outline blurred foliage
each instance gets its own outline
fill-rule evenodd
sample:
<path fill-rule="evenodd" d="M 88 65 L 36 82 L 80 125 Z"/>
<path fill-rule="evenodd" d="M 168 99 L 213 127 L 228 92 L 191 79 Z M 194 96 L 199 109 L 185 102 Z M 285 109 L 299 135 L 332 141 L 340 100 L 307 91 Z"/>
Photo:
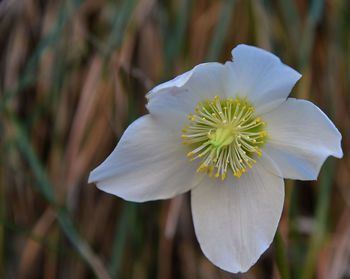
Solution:
<path fill-rule="evenodd" d="M 350 165 L 348 156 L 350 131 L 350 2 L 346 0 L 277 0 L 273 1 L 259 0 L 182 0 L 178 1 L 154 0 L 46 0 L 2 0 L 0 4 L 0 116 L 0 278 L 250 278 L 279 278 L 278 266 L 284 266 L 284 278 L 350 278 Z M 340 160 L 328 159 L 317 182 L 298 182 L 286 181 L 286 203 L 275 243 L 245 275 L 233 275 L 219 270 L 204 257 L 195 238 L 187 194 L 171 200 L 140 204 L 130 203 L 97 190 L 94 185 L 87 185 L 88 173 L 109 154 L 129 123 L 146 112 L 144 95 L 155 85 L 190 69 L 200 62 L 229 60 L 231 48 L 240 43 L 253 44 L 271 51 L 302 73 L 303 77 L 292 92 L 292 96 L 311 100 L 330 116 L 343 135 L 344 158 Z M 287 256 L 283 260 L 275 254 Z"/>

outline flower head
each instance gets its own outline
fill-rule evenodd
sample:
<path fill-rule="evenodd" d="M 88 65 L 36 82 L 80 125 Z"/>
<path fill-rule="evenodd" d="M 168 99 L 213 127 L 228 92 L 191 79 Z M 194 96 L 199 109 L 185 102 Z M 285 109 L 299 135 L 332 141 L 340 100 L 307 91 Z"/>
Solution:
<path fill-rule="evenodd" d="M 231 272 L 243 272 L 249 269 L 272 242 L 282 212 L 284 197 L 284 178 L 304 180 L 315 180 L 323 163 L 329 155 L 342 158 L 341 135 L 334 125 L 320 109 L 308 101 L 287 98 L 292 88 L 302 75 L 285 65 L 273 54 L 252 46 L 240 45 L 233 49 L 233 62 L 200 64 L 190 71 L 156 87 L 147 94 L 149 113 L 132 123 L 124 133 L 117 146 L 107 159 L 90 174 L 89 182 L 95 182 L 100 189 L 128 200 L 140 202 L 173 197 L 178 194 L 191 190 L 192 213 L 196 235 L 204 254 L 218 267 Z"/>

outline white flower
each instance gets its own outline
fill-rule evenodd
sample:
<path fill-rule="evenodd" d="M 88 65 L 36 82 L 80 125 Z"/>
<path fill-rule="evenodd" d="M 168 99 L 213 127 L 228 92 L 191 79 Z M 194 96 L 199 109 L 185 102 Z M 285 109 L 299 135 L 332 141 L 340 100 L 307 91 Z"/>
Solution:
<path fill-rule="evenodd" d="M 298 72 L 280 62 L 279 58 L 268 52 L 252 46 L 239 45 L 232 52 L 234 62 L 200 64 L 190 71 L 156 87 L 148 93 L 148 109 L 150 113 L 138 119 L 128 127 L 115 149 L 103 163 L 90 173 L 89 182 L 96 182 L 98 188 L 127 200 L 140 202 L 161 199 L 167 199 L 190 190 L 194 225 L 197 238 L 204 253 L 215 265 L 229 272 L 245 272 L 253 265 L 272 242 L 282 211 L 284 199 L 284 178 L 304 180 L 315 180 L 323 163 L 329 155 L 342 158 L 341 135 L 334 125 L 320 109 L 308 101 L 287 98 L 292 88 L 301 76 Z"/>

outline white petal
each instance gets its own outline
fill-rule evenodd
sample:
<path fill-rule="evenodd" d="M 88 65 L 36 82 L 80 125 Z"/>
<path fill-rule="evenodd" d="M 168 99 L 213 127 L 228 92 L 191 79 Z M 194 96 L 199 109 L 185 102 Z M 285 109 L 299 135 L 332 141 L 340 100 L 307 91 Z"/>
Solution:
<path fill-rule="evenodd" d="M 216 95 L 223 96 L 224 92 L 222 79 L 223 77 L 224 66 L 219 63 L 204 63 L 198 65 L 188 72 L 172 80 L 159 85 L 149 92 L 147 96 L 149 100 L 147 107 L 151 114 L 157 116 L 172 125 L 173 124 L 183 128 L 184 125 L 188 123 L 187 117 L 189 113 L 195 112 L 195 107 L 198 106 L 198 103 L 207 99 L 211 99 Z"/>
<path fill-rule="evenodd" d="M 257 261 L 260 256 L 270 245 L 274 237 L 282 211 L 284 199 L 284 183 L 282 178 L 274 175 L 264 169 L 258 162 L 256 165 L 239 179 L 232 176 L 228 177 L 222 182 L 212 179 L 203 179 L 202 183 L 192 190 L 192 211 L 195 230 L 198 240 L 203 251 L 210 261 L 219 267 L 225 270 L 233 273 L 246 271 Z"/>
<path fill-rule="evenodd" d="M 226 94 L 233 97 L 237 94 L 241 96 L 246 96 L 248 100 L 254 104 L 257 113 L 261 113 L 270 110 L 284 101 L 288 96 L 295 83 L 300 79 L 301 75 L 290 67 L 282 63 L 279 58 L 271 53 L 256 47 L 244 45 L 239 45 L 232 50 L 233 62 L 227 62 L 225 65 L 227 69 L 225 78 Z"/>
<path fill-rule="evenodd" d="M 283 177 L 292 179 L 311 180 L 317 179 L 318 174 L 323 163 L 328 156 L 334 156 L 340 159 L 343 155 L 341 147 L 341 135 L 335 126 L 323 112 L 316 106 L 310 102 L 303 100 L 297 100 L 293 98 L 289 98 L 276 109 L 261 116 L 262 119 L 266 122 L 269 136 L 267 143 L 263 147 L 263 151 L 268 154 L 271 158 L 279 167 Z"/>
<path fill-rule="evenodd" d="M 118 196 L 128 200 L 141 202 L 151 200 L 170 198 L 176 195 L 187 191 L 196 185 L 202 177 L 196 173 L 196 168 L 195 164 L 189 162 L 186 156 L 187 150 L 179 137 L 174 137 L 172 133 L 168 131 L 166 127 L 161 126 L 151 115 L 147 115 L 138 119 L 130 125 L 121 138 L 117 146 L 107 159 L 90 174 L 89 182 L 96 182 L 98 188 L 104 191 Z"/>
<path fill-rule="evenodd" d="M 159 92 L 163 92 L 171 88 L 181 87 L 186 83 L 193 73 L 193 71 L 194 69 L 191 70 L 186 72 L 174 78 L 173 79 L 158 85 L 151 90 L 151 91 L 147 93 L 146 97 L 149 99 L 153 98 L 155 95 L 156 97 Z"/>

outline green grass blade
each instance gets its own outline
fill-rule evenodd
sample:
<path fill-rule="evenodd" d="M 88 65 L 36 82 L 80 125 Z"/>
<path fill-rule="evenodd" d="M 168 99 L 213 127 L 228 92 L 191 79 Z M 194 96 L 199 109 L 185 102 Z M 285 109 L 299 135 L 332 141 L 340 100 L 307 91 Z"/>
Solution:
<path fill-rule="evenodd" d="M 274 240 L 274 246 L 276 250 L 276 258 L 277 266 L 279 270 L 281 278 L 282 279 L 290 279 L 290 271 L 289 267 L 288 262 L 285 245 L 283 239 L 279 230 L 277 228 L 276 234 Z"/>
<path fill-rule="evenodd" d="M 124 247 L 125 246 L 127 234 L 130 230 L 131 224 L 132 226 L 132 221 L 135 217 L 136 208 L 136 204 L 132 203 L 128 203 L 124 205 L 124 206 L 120 215 L 117 220 L 118 220 L 115 231 L 115 235 L 113 243 L 112 254 L 109 265 L 109 272 L 112 278 L 118 278 L 120 270 L 122 264 Z"/>
<path fill-rule="evenodd" d="M 221 50 L 224 43 L 231 19 L 233 14 L 235 1 L 233 0 L 225 0 L 222 7 L 219 17 L 209 49 L 207 56 L 207 60 L 210 61 L 217 61 Z"/>
<path fill-rule="evenodd" d="M 75 228 L 67 210 L 58 206 L 55 194 L 53 190 L 50 182 L 43 167 L 38 158 L 30 142 L 24 129 L 18 120 L 10 113 L 8 113 L 9 119 L 15 131 L 15 135 L 14 139 L 33 172 L 37 182 L 37 189 L 54 208 L 56 209 L 58 222 L 61 228 L 67 237 L 76 248 L 82 258 L 99 278 L 109 278 L 108 274 L 103 267 L 99 260 L 94 254 L 88 244 L 84 241 Z"/>
<path fill-rule="evenodd" d="M 307 23 L 302 37 L 303 39 L 300 46 L 299 55 L 299 69 L 304 69 L 308 64 L 309 66 L 309 62 L 311 55 L 311 51 L 313 47 L 315 36 L 315 31 L 316 27 L 320 20 L 323 12 L 324 2 L 323 0 L 313 0 L 311 4 L 310 10 L 308 16 Z"/>
<path fill-rule="evenodd" d="M 135 7 L 139 0 L 125 0 L 117 6 L 114 6 L 113 13 L 110 13 L 113 15 L 113 19 L 111 23 L 111 29 L 110 36 L 107 41 L 106 48 L 105 59 L 108 60 L 113 51 L 121 46 L 124 36 L 126 30 L 132 14 L 135 9 Z"/>
<path fill-rule="evenodd" d="M 165 78 L 167 78 L 171 69 L 172 69 L 176 59 L 183 46 L 185 41 L 186 29 L 188 25 L 190 13 L 192 8 L 193 0 L 183 0 L 181 6 L 177 12 L 174 24 L 170 26 L 164 30 L 165 34 L 165 69 L 164 74 L 165 72 Z"/>
<path fill-rule="evenodd" d="M 316 212 L 315 227 L 311 236 L 308 249 L 304 263 L 302 273 L 300 278 L 305 279 L 309 279 L 314 278 L 315 266 L 318 254 L 325 243 L 327 230 L 328 227 L 327 224 L 329 212 L 329 207 L 333 183 L 334 165 L 334 159 L 329 159 L 326 163 L 322 172 L 321 178 L 320 189 L 318 194 L 318 198 L 316 208 Z"/>
<path fill-rule="evenodd" d="M 300 35 L 300 21 L 298 13 L 295 2 L 294 0 L 279 0 L 279 6 L 281 7 L 282 15 L 283 18 L 287 29 L 290 34 L 292 41 L 295 46 L 297 46 Z"/>

